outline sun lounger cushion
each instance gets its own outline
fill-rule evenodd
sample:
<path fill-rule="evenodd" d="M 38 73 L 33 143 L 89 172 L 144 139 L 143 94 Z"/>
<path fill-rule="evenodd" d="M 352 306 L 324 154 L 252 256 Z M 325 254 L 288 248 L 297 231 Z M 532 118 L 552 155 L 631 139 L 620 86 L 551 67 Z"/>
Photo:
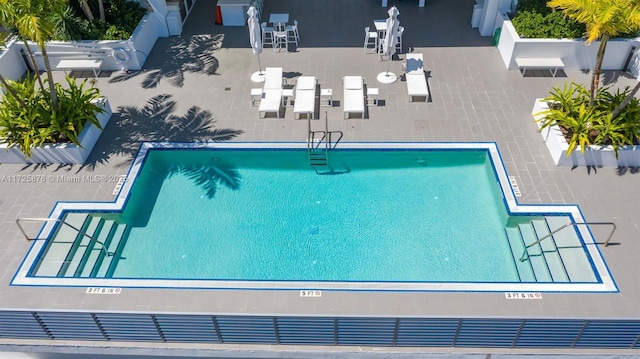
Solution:
<path fill-rule="evenodd" d="M 359 76 L 346 76 L 344 80 L 344 89 L 351 90 L 358 90 L 363 88 L 362 83 L 362 78 Z"/>
<path fill-rule="evenodd" d="M 363 81 L 361 76 L 346 76 L 344 79 L 344 117 L 348 118 L 350 113 L 359 113 L 364 115 L 364 96 Z"/>

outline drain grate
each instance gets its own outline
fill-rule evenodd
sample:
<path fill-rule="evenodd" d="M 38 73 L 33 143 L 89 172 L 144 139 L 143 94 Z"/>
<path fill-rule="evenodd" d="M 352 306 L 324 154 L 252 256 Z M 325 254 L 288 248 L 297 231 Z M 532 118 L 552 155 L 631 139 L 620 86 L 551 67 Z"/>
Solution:
<path fill-rule="evenodd" d="M 521 197 L 521 193 L 518 186 L 517 182 L 514 176 L 510 176 L 508 177 L 514 193 L 516 197 Z"/>

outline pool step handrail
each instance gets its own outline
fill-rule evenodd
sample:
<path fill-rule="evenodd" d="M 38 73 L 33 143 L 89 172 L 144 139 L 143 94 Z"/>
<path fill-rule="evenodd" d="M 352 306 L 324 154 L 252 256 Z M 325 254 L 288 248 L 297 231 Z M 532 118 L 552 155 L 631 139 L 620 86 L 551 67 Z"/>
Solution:
<path fill-rule="evenodd" d="M 49 222 L 53 221 L 69 227 L 76 231 L 77 233 L 87 237 L 93 242 L 101 245 L 101 250 L 108 256 L 110 255 L 107 251 L 104 244 L 90 235 L 86 233 L 82 230 L 72 225 L 61 219 L 53 218 L 19 218 L 15 220 L 20 231 L 23 235 L 27 241 L 35 240 L 37 238 L 29 238 L 26 232 L 22 226 L 20 222 L 23 221 L 30 221 Z"/>
<path fill-rule="evenodd" d="M 328 154 L 330 138 L 328 136 L 328 116 L 325 110 L 325 127 L 324 131 L 311 131 L 311 121 L 308 117 L 308 152 L 310 164 L 312 166 L 328 166 L 329 162 Z M 316 146 L 315 143 L 315 133 L 322 134 L 322 137 L 318 141 Z M 325 147 L 320 151 L 322 143 Z"/>
<path fill-rule="evenodd" d="M 586 225 L 611 225 L 612 229 L 604 243 L 604 247 L 607 247 L 611 238 L 617 227 L 615 223 L 611 222 L 591 222 L 575 223 L 571 222 L 573 223 L 568 223 L 562 226 L 534 242 L 530 244 L 525 246 L 522 256 L 519 260 L 523 262 L 529 258 L 528 251 L 529 248 L 537 244 L 546 239 L 551 237 L 555 234 L 564 229 L 571 226 Z"/>

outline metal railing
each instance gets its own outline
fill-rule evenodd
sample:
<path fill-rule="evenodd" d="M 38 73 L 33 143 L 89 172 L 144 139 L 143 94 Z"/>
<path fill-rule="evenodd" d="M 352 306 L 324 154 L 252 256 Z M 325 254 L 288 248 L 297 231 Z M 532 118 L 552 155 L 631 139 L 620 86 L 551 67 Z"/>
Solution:
<path fill-rule="evenodd" d="M 607 247 L 611 238 L 617 227 L 615 223 L 611 222 L 585 222 L 583 223 L 568 223 L 562 226 L 532 243 L 526 246 L 525 247 L 522 255 L 519 261 L 523 262 L 529 258 L 528 251 L 529 248 L 552 236 L 562 230 L 566 228 L 571 226 L 586 225 L 610 225 L 613 227 L 609 235 L 604 243 L 604 247 Z"/>
<path fill-rule="evenodd" d="M 52 218 L 16 218 L 16 224 L 23 235 L 27 241 L 35 240 L 37 238 L 29 238 L 26 232 L 20 223 L 20 221 L 38 221 L 51 222 L 53 221 L 67 226 L 71 228 L 80 234 L 89 238 L 94 243 L 100 244 L 101 248 L 101 252 L 102 252 L 107 256 L 111 255 L 106 249 L 104 243 L 100 241 L 89 235 L 82 230 L 60 219 Z"/>

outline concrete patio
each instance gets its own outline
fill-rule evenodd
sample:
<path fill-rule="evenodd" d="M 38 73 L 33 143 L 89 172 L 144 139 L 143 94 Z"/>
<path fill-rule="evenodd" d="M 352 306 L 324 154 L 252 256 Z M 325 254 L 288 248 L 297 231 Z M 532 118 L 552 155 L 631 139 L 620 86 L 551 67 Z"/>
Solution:
<path fill-rule="evenodd" d="M 112 201 L 115 183 L 66 183 L 64 179 L 76 176 L 112 176 L 126 174 L 141 141 L 198 141 L 225 140 L 248 142 L 305 142 L 307 134 L 307 121 L 294 119 L 292 107 L 285 108 L 284 118 L 259 118 L 257 108 L 250 105 L 250 89 L 261 85 L 251 82 L 250 75 L 259 68 L 249 44 L 247 28 L 216 26 L 214 1 L 199 0 L 180 37 L 159 39 L 140 73 L 102 72 L 96 85 L 109 100 L 115 113 L 85 165 L 0 165 L 0 307 L 12 310 L 35 308 L 68 309 L 248 313 L 339 313 L 401 315 L 494 316 L 602 318 L 640 319 L 640 271 L 638 233 L 640 226 L 638 176 L 636 168 L 555 167 L 531 116 L 534 98 L 546 96 L 551 88 L 568 80 L 588 84 L 590 75 L 579 71 L 566 71 L 566 77 L 522 77 L 518 71 L 507 71 L 489 37 L 482 37 L 469 25 L 474 1 L 428 0 L 425 8 L 417 8 L 417 0 L 396 2 L 405 31 L 403 49 L 424 54 L 431 101 L 408 103 L 406 84 L 401 80 L 391 85 L 378 84 L 375 77 L 388 67 L 373 54 L 363 54 L 364 26 L 373 26 L 372 20 L 387 17 L 377 1 L 266 0 L 263 14 L 288 11 L 291 20 L 299 20 L 300 48 L 286 52 L 265 48 L 260 58 L 262 66 L 281 66 L 289 79 L 302 75 L 316 75 L 321 87 L 333 89 L 334 107 L 318 107 L 314 116 L 324 119 L 326 110 L 330 130 L 344 132 L 343 142 L 497 142 L 509 175 L 515 176 L 522 195 L 518 202 L 526 204 L 577 203 L 588 221 L 610 221 L 619 225 L 609 247 L 600 249 L 621 292 L 613 294 L 576 294 L 546 293 L 541 301 L 505 301 L 503 293 L 386 293 L 374 296 L 365 293 L 332 292 L 312 304 L 297 302 L 297 293 L 276 292 L 210 291 L 193 296 L 194 291 L 134 290 L 118 296 L 88 297 L 81 288 L 12 287 L 8 285 L 29 248 L 14 222 L 19 217 L 47 217 L 56 201 Z M 341 78 L 346 75 L 363 75 L 366 86 L 380 88 L 380 104 L 366 108 L 364 118 L 343 120 Z M 616 87 L 632 86 L 637 80 L 622 72 L 606 72 L 603 83 Z M 391 70 L 400 76 L 404 52 L 391 61 Z M 593 228 L 598 243 L 605 240 L 608 228 Z M 45 176 L 53 181 L 25 183 L 29 175 Z M 325 121 L 313 120 L 313 128 L 322 129 Z M 35 236 L 40 225 L 30 225 L 30 233 Z M 635 352 L 610 350 L 619 354 Z M 10 342 L 0 339 L 0 346 Z"/>

